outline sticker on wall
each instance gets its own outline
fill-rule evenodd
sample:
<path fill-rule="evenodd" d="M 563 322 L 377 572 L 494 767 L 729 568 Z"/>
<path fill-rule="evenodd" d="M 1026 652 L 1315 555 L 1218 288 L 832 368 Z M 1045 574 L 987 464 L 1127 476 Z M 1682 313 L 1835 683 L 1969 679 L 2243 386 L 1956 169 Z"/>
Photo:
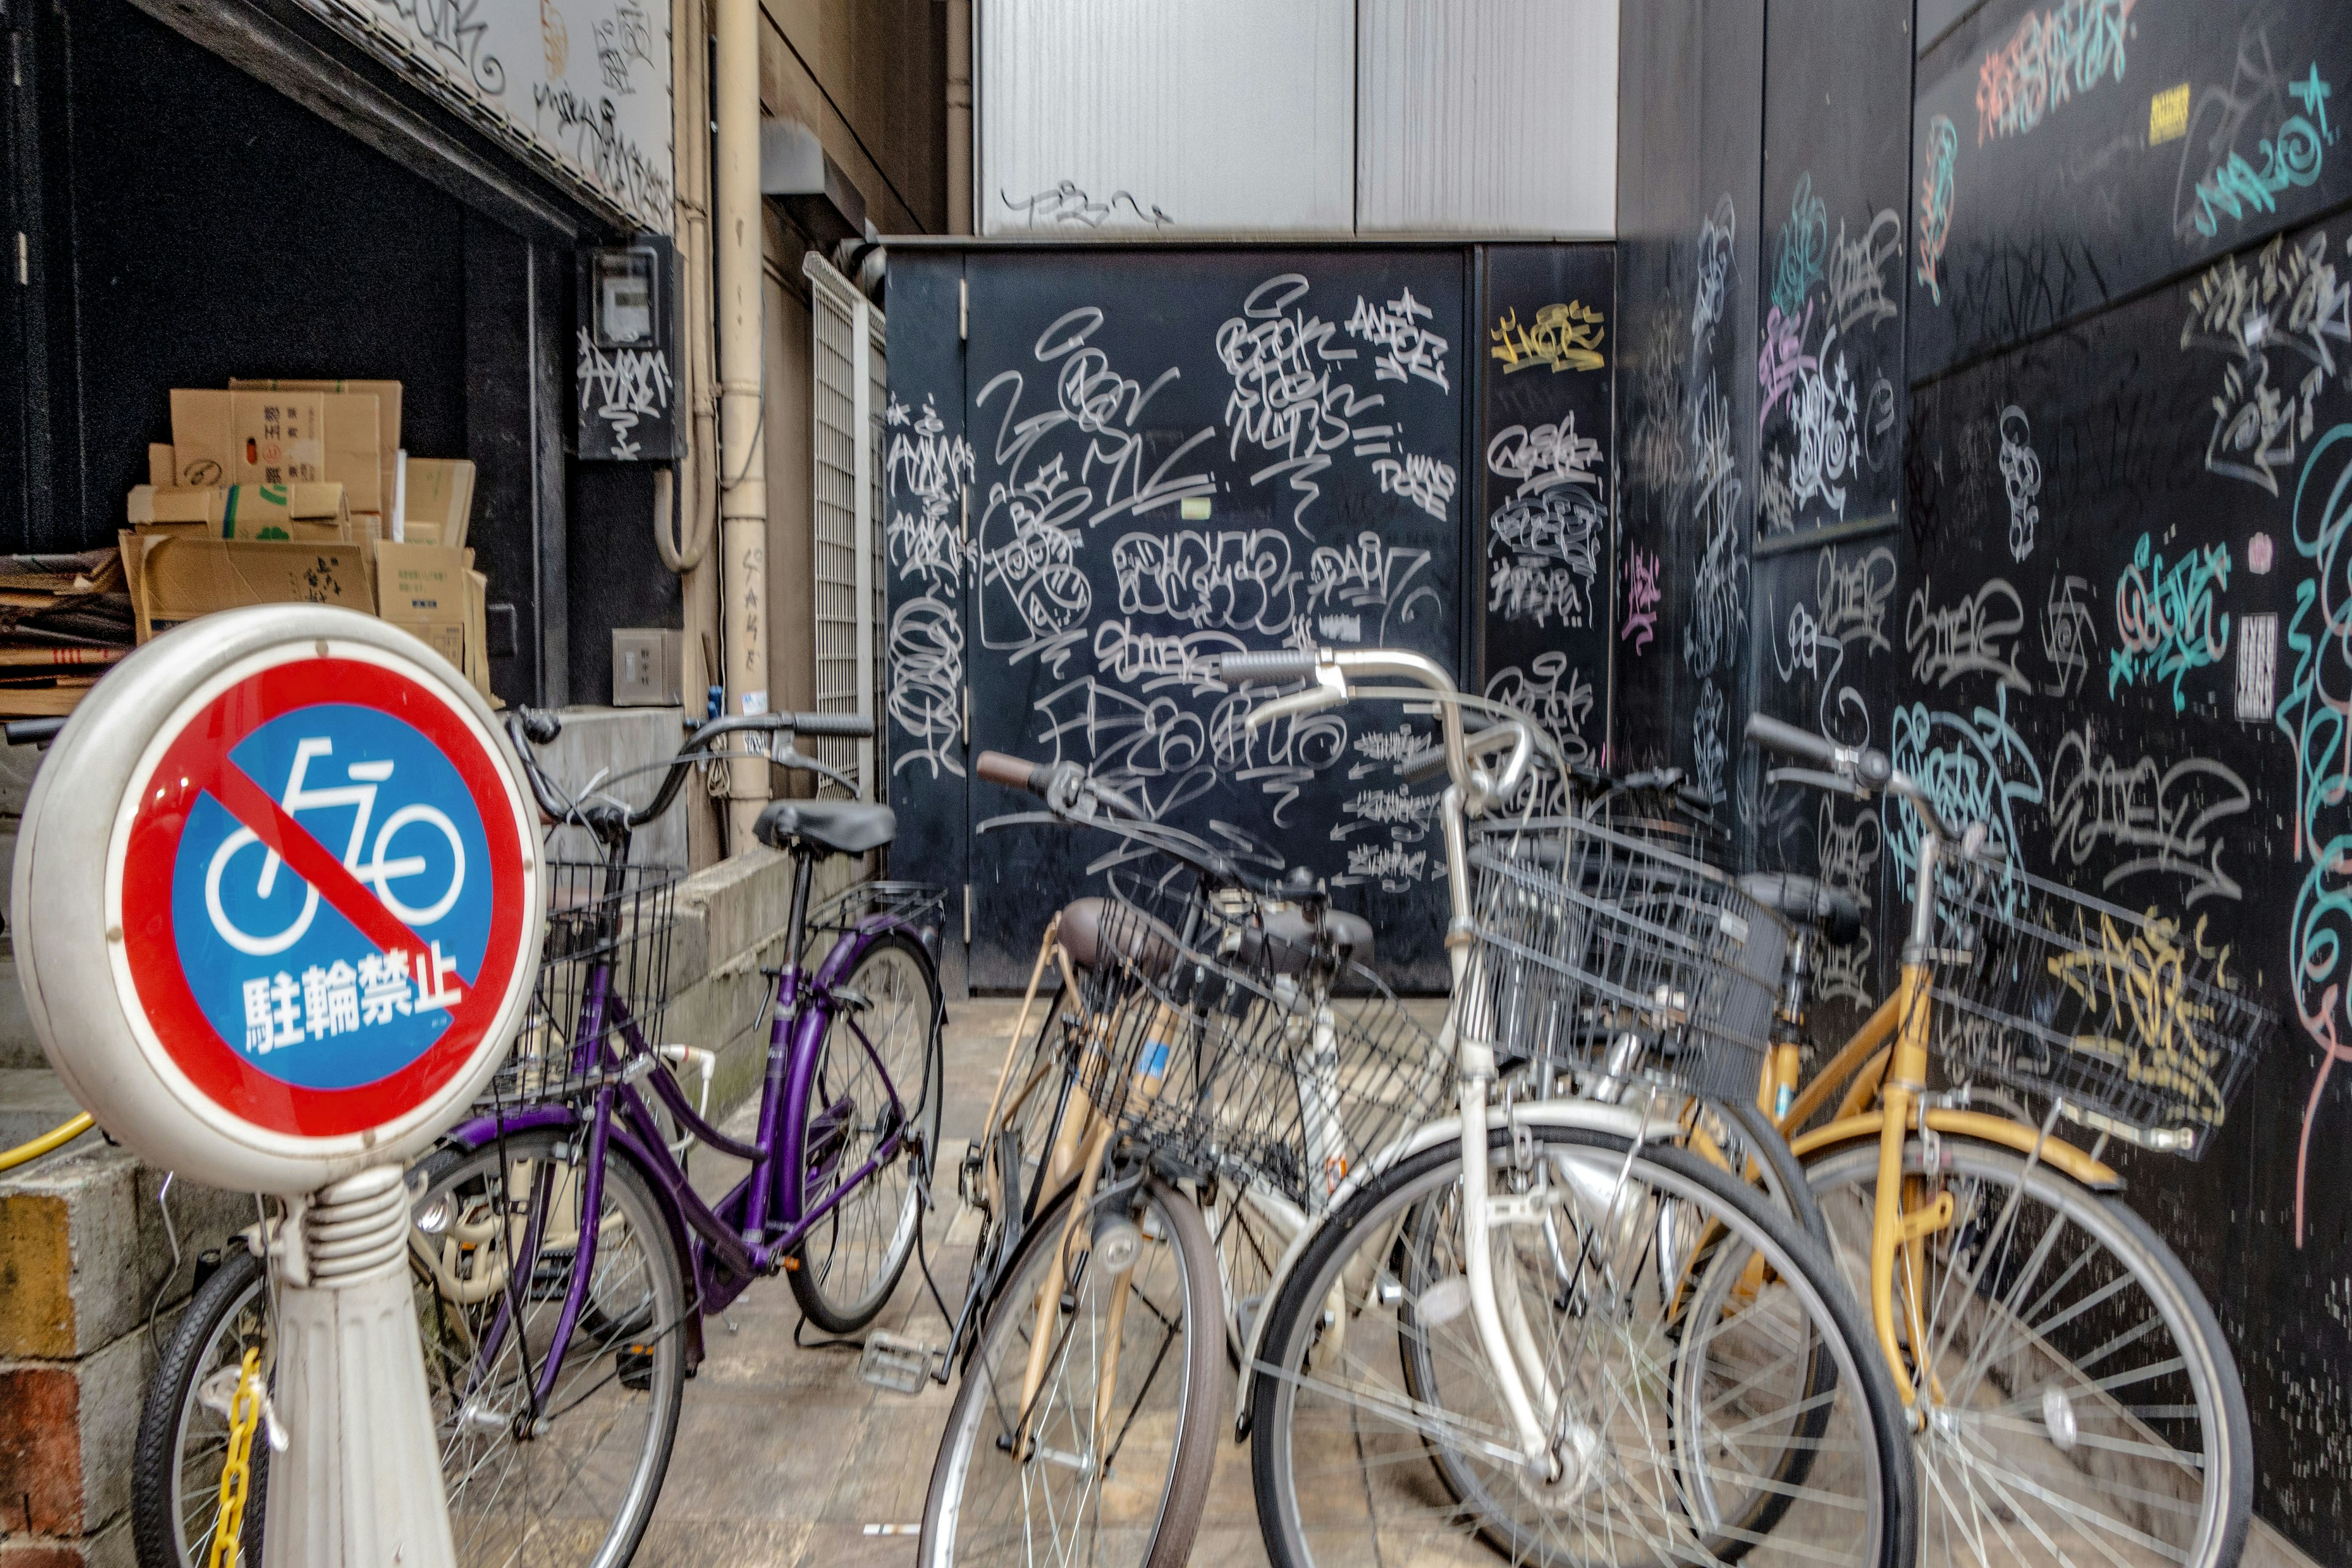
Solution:
<path fill-rule="evenodd" d="M 2249 614 L 2242 617 L 2236 687 L 2236 715 L 2242 721 L 2268 722 L 2273 715 L 2278 622 L 2276 614 Z"/>

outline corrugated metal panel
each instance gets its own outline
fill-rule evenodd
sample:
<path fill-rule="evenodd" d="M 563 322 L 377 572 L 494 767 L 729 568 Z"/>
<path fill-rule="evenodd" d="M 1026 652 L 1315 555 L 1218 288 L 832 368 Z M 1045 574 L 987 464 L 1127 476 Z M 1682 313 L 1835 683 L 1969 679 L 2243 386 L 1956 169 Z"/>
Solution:
<path fill-rule="evenodd" d="M 816 710 L 849 713 L 858 711 L 859 688 L 857 529 L 857 410 L 856 294 L 845 279 L 811 253 L 804 268 L 811 283 L 814 441 L 814 639 Z M 859 757 L 856 742 L 811 737 L 797 743 L 807 754 L 856 777 Z M 840 794 L 838 786 L 822 782 L 820 795 Z"/>
<path fill-rule="evenodd" d="M 1455 233 L 1606 237 L 1614 236 L 1618 0 L 1360 0 L 1358 93 L 1358 226 L 1362 233 Z"/>
<path fill-rule="evenodd" d="M 1184 0 L 1183 4 L 1094 0 L 983 0 L 978 6 L 979 221 L 984 236 L 1105 234 L 1349 233 L 1353 223 L 1354 0 Z"/>

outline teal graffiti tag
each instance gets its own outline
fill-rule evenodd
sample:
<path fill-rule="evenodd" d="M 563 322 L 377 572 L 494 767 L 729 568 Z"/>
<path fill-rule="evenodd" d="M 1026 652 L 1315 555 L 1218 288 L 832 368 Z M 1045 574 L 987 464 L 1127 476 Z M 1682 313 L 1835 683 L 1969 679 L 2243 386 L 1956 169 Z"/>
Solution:
<path fill-rule="evenodd" d="M 2132 563 L 2117 580 L 2116 615 L 2120 646 L 2110 651 L 2110 696 L 2120 687 L 2148 679 L 2170 682 L 2176 713 L 2186 708 L 2181 682 L 2191 671 L 2217 664 L 2229 648 L 2231 618 L 2226 612 L 2217 615 L 2214 590 L 2227 588 L 2231 559 L 2226 543 L 2192 551 L 2168 567 L 2162 554 L 2152 554 L 2152 536 L 2144 532 L 2137 541 Z"/>
<path fill-rule="evenodd" d="M 1929 288 L 1934 303 L 1941 305 L 1939 270 L 1948 235 L 1954 193 L 1953 168 L 1958 148 L 1958 128 L 1948 117 L 1938 114 L 1930 119 L 1927 133 L 1926 165 L 1920 198 L 1921 216 L 1917 279 Z"/>
<path fill-rule="evenodd" d="M 2008 687 L 1996 690 L 1994 708 L 1978 707 L 1968 717 L 1915 703 L 1895 710 L 1888 747 L 1895 767 L 1918 783 L 1949 826 L 1957 832 L 1980 822 L 2011 865 L 2020 865 L 2016 807 L 2039 805 L 2046 799 L 2042 770 L 2007 716 Z M 1923 824 L 1908 803 L 1890 795 L 1884 809 L 1896 816 L 1883 825 L 1900 866 L 1915 871 Z"/>
<path fill-rule="evenodd" d="M 2311 186 L 2320 176 L 2326 150 L 2336 138 L 2327 121 L 2326 103 L 2333 89 L 2319 75 L 2315 62 L 2306 79 L 2290 83 L 2287 89 L 2303 106 L 2304 113 L 2288 117 L 2279 125 L 2276 137 L 2262 139 L 2256 151 L 2263 161 L 2260 170 L 2235 150 L 2195 187 L 2200 207 L 2194 221 L 2199 233 L 2209 238 L 2217 235 L 2222 211 L 2232 220 L 2242 220 L 2249 211 L 2265 215 L 2277 211 L 2277 197 L 2291 188 Z"/>
<path fill-rule="evenodd" d="M 1813 286 L 1823 278 L 1829 245 L 1829 229 L 1825 201 L 1813 194 L 1809 172 L 1801 174 L 1792 196 L 1790 215 L 1779 229 L 1779 253 L 1771 300 L 1784 317 L 1797 317 Z"/>
<path fill-rule="evenodd" d="M 2296 760 L 2296 811 L 2293 854 L 2310 865 L 2295 898 L 2288 950 L 2298 1021 L 2323 1054 L 2304 1112 L 2295 1175 L 2295 1236 L 2298 1247 L 2304 1237 L 2305 1178 L 2314 1122 L 2331 1073 L 2338 1063 L 2352 1062 L 2352 1031 L 2347 1028 L 2344 963 L 2352 944 L 2352 824 L 2345 809 L 2352 798 L 2352 563 L 2343 548 L 2352 527 L 2352 424 L 2331 428 L 2311 449 L 2294 494 L 2294 548 L 2315 569 L 2298 584 L 2286 642 L 2295 662 L 2292 680 L 2276 710 L 2275 721 L 2294 743 Z"/>

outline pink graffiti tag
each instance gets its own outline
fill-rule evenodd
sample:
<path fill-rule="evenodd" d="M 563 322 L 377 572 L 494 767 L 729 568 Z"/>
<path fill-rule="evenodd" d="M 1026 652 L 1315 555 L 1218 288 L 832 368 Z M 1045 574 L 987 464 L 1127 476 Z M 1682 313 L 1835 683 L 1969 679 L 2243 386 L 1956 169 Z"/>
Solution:
<path fill-rule="evenodd" d="M 1630 550 L 1627 563 L 1627 611 L 1620 640 L 1635 638 L 1633 651 L 1638 656 L 1654 638 L 1657 606 L 1663 595 L 1657 583 L 1662 563 L 1656 552 L 1646 554 L 1637 546 Z"/>
<path fill-rule="evenodd" d="M 1808 303 L 1800 316 L 1786 315 L 1777 305 L 1769 309 L 1759 359 L 1759 379 L 1765 395 L 1759 416 L 1759 429 L 1769 421 L 1773 408 L 1803 372 L 1819 368 L 1819 357 L 1803 353 L 1803 338 L 1810 322 L 1811 306 Z"/>

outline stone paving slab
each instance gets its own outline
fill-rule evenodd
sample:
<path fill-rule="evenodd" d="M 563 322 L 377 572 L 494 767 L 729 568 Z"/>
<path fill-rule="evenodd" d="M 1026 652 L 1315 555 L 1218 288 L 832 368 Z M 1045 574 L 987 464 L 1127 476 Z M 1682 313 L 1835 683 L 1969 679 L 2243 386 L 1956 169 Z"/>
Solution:
<path fill-rule="evenodd" d="M 667 1486 L 635 1563 L 639 1568 L 902 1568 L 915 1559 L 912 1533 L 868 1533 L 868 1527 L 917 1527 L 952 1390 L 930 1384 L 912 1398 L 876 1390 L 857 1379 L 855 1351 L 794 1347 L 793 1334 L 801 1314 L 782 1278 L 757 1282 L 730 1310 L 738 1332 L 715 1319 L 707 1325 L 708 1360 L 688 1389 Z M 934 1275 L 950 1307 L 958 1303 L 971 1265 L 968 1245 L 942 1245 L 958 1207 L 953 1164 L 984 1114 L 1019 1007 L 1018 998 L 951 1004 L 947 1044 L 942 1167 L 927 1230 Z M 1249 1568 L 1265 1561 L 1251 1501 L 1246 1449 L 1221 1448 L 1216 1483 L 1197 1562 Z M 938 1344 L 947 1332 L 917 1269 L 911 1268 L 878 1325 Z M 705 1192 L 723 1191 L 740 1173 L 740 1163 L 698 1152 L 692 1176 Z M 729 1131 L 749 1132 L 754 1106 L 744 1107 Z"/>

